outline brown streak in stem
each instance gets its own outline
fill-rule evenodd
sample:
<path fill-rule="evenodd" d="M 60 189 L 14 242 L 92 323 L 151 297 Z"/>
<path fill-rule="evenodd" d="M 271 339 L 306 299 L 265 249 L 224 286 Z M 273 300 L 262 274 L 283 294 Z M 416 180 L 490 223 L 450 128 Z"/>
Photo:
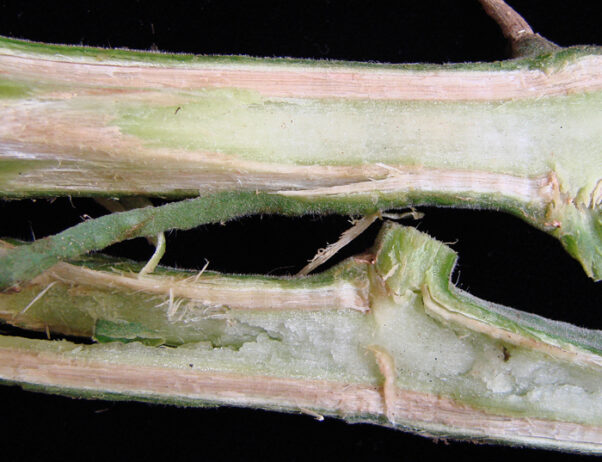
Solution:
<path fill-rule="evenodd" d="M 162 66 L 140 63 L 135 65 L 118 62 L 99 63 L 64 61 L 34 56 L 16 56 L 0 52 L 0 71 L 12 79 L 32 80 L 38 82 L 54 82 L 79 87 L 82 83 L 110 88 L 144 90 L 161 89 L 197 90 L 207 88 L 237 88 L 256 91 L 267 97 L 318 98 L 341 98 L 387 100 L 454 101 L 496 101 L 568 94 L 578 91 L 597 91 L 601 86 L 598 69 L 600 58 L 593 56 L 583 58 L 550 74 L 546 74 L 539 70 L 510 70 L 506 71 L 460 70 L 404 70 L 384 65 L 375 69 L 350 69 L 330 67 L 323 65 L 284 68 L 273 64 L 243 64 L 239 65 L 199 64 L 188 67 Z"/>
<path fill-rule="evenodd" d="M 597 368 L 602 367 L 602 361 L 599 355 L 568 344 L 561 346 L 556 345 L 543 341 L 534 339 L 487 323 L 477 319 L 472 318 L 447 307 L 435 298 L 426 284 L 422 289 L 422 293 L 425 309 L 427 313 L 445 321 L 461 325 L 475 332 L 480 332 L 493 338 L 501 340 L 510 344 L 541 352 L 555 358 L 573 363 L 577 363 Z"/>
<path fill-rule="evenodd" d="M 395 419 L 394 425 L 408 425 L 436 432 L 458 432 L 480 438 L 538 442 L 547 445 L 566 443 L 575 446 L 586 446 L 589 450 L 602 444 L 602 428 L 588 425 L 535 418 L 503 416 L 482 411 L 441 396 L 397 388 L 394 394 L 389 393 L 386 412 L 383 396 L 376 387 L 365 384 L 348 384 L 323 380 L 309 380 L 280 377 L 246 375 L 213 371 L 201 371 L 133 364 L 119 364 L 106 361 L 62 357 L 56 353 L 30 352 L 18 347 L 2 347 L 0 351 L 0 378 L 17 383 L 26 383 L 77 391 L 86 390 L 98 393 L 116 393 L 131 397 L 142 396 L 158 399 L 187 400 L 244 406 L 252 406 L 296 410 L 305 408 L 340 416 L 371 416 L 372 420 L 385 416 L 385 412 Z"/>
<path fill-rule="evenodd" d="M 348 281 L 343 281 L 325 286 L 308 287 L 296 289 L 279 287 L 276 282 L 269 282 L 249 284 L 232 278 L 210 275 L 197 278 L 188 278 L 154 275 L 139 277 L 135 274 L 121 274 L 98 271 L 61 262 L 33 280 L 32 283 L 47 284 L 54 281 L 60 281 L 66 284 L 151 293 L 166 296 L 171 292 L 174 296 L 196 301 L 211 306 L 222 306 L 226 299 L 228 308 L 235 309 L 276 310 L 325 310 L 338 309 L 365 312 L 369 310 L 368 287 Z"/>

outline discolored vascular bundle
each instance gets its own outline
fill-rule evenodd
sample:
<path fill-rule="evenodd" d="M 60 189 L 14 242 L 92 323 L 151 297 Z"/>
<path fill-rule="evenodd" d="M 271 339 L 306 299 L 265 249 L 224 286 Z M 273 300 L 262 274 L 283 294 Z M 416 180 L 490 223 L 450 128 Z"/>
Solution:
<path fill-rule="evenodd" d="M 411 227 L 385 222 L 373 249 L 314 276 L 309 273 L 378 218 L 400 218 L 386 211 L 425 204 L 504 210 L 557 237 L 593 280 L 602 278 L 602 132 L 602 54 L 599 47 L 559 48 L 539 36 L 501 0 L 482 1 L 509 39 L 517 59 L 502 62 L 449 65 L 391 65 L 234 57 L 206 57 L 58 46 L 0 38 L 0 192 L 5 199 L 75 196 L 94 197 L 113 212 L 28 244 L 4 239 L 0 247 L 0 320 L 19 328 L 91 339 L 92 345 L 0 335 L 0 380 L 27 388 L 81 397 L 146 400 L 195 406 L 222 404 L 305 412 L 379 424 L 430 435 L 602 453 L 602 334 L 479 300 L 449 282 L 457 255 L 448 247 Z M 225 275 L 204 270 L 198 273 L 157 266 L 165 250 L 164 232 L 265 213 L 286 215 L 339 214 L 364 217 L 296 277 Z M 148 265 L 90 253 L 127 239 L 150 236 L 158 248 Z M 173 202 L 153 207 L 148 198 L 174 198 Z"/>

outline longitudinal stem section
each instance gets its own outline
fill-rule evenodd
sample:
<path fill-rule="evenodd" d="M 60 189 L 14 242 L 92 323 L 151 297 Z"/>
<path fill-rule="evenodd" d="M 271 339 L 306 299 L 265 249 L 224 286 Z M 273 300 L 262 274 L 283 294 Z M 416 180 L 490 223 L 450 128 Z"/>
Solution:
<path fill-rule="evenodd" d="M 268 408 L 375 423 L 431 435 L 602 453 L 602 333 L 548 320 L 480 300 L 449 283 L 456 256 L 451 249 L 414 229 L 386 222 L 373 249 L 317 275 L 305 276 L 390 209 L 426 204 L 505 210 L 556 236 L 594 279 L 602 279 L 602 72 L 602 49 L 588 46 L 562 50 L 536 34 L 520 16 L 501 0 L 480 0 L 488 14 L 497 21 L 519 59 L 500 63 L 437 66 L 372 64 L 172 55 L 45 45 L 0 38 L 0 195 L 12 199 L 67 195 L 94 196 L 113 213 L 28 244 L 0 241 L 0 322 L 47 334 L 44 341 L 0 334 L 0 382 L 80 397 L 145 400 L 198 406 L 221 404 Z M 293 215 L 336 213 L 365 216 L 293 278 L 224 275 L 204 270 L 194 273 L 156 266 L 165 250 L 165 232 L 260 213 Z M 146 266 L 89 253 L 137 236 L 157 244 L 155 253 Z M 147 197 L 155 196 L 184 200 L 153 207 Z M 71 340 L 51 341 L 55 335 L 76 336 Z"/>
<path fill-rule="evenodd" d="M 138 399 L 194 405 L 221 404 L 260 407 L 342 417 L 349 420 L 370 422 L 448 437 L 482 439 L 590 452 L 602 452 L 602 333 L 573 327 L 479 300 L 450 285 L 449 279 L 456 257 L 451 249 L 414 229 L 386 223 L 371 253 L 350 259 L 319 275 L 297 278 L 230 276 L 210 272 L 194 273 L 160 268 L 151 275 L 138 275 L 139 266 L 102 257 L 59 263 L 14 291 L 0 293 L 0 319 L 22 328 L 96 339 L 93 345 L 0 336 L 0 380 L 38 389 L 79 396 Z"/>
<path fill-rule="evenodd" d="M 19 197 L 47 194 L 156 194 L 176 196 L 195 195 L 199 191 L 309 189 L 386 177 L 397 169 L 456 169 L 474 173 L 510 175 L 522 178 L 546 176 L 554 170 L 567 193 L 574 197 L 583 186 L 591 193 L 593 180 L 599 179 L 599 165 L 591 163 L 592 143 L 599 144 L 600 69 L 599 49 L 562 51 L 536 65 L 538 61 L 438 67 L 370 65 L 217 58 L 198 59 L 95 50 L 93 59 L 85 51 L 67 47 L 51 48 L 3 39 L 0 43 L 0 68 L 2 75 L 0 142 L 3 163 L 15 167 L 5 171 L 0 186 L 3 194 Z M 584 177 L 578 162 L 583 159 L 598 170 Z"/>
<path fill-rule="evenodd" d="M 602 59 L 599 48 L 575 48 L 510 62 L 445 66 L 405 66 L 220 57 L 211 58 L 40 45 L 0 38 L 0 193 L 9 198 L 67 195 L 135 195 L 187 197 L 224 191 L 259 192 L 307 198 L 368 201 L 387 200 L 395 207 L 427 204 L 504 209 L 555 235 L 582 264 L 589 275 L 599 280 L 602 274 L 600 204 L 602 197 L 602 163 L 600 157 L 602 114 Z"/>

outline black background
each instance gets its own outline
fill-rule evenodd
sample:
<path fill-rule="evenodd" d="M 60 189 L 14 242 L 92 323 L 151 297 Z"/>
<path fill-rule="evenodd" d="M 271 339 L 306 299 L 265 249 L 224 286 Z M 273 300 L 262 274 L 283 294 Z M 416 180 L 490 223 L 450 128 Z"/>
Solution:
<path fill-rule="evenodd" d="M 377 2 L 243 2 L 198 0 L 155 3 L 145 2 L 0 2 L 0 35 L 47 42 L 213 54 L 239 54 L 391 62 L 447 62 L 500 60 L 507 56 L 507 44 L 493 22 L 484 14 L 477 1 L 399 1 L 394 5 Z M 0 392 L 0 422 L 4 423 L 2 452 L 12 460 L 110 459 L 221 460 L 333 460 L 337 459 L 430 460 L 453 458 L 521 459 L 542 456 L 551 461 L 578 457 L 550 452 L 435 441 L 369 425 L 348 425 L 332 418 L 320 423 L 307 416 L 228 408 L 201 410 L 142 404 L 76 400 L 21 391 L 15 387 L 1 387 Z M 497 212 L 422 208 L 426 215 L 416 226 L 441 240 L 450 242 L 461 258 L 453 278 L 459 286 L 482 298 L 590 328 L 602 328 L 600 315 L 601 285 L 590 282 L 578 264 L 566 254 L 556 240 L 533 229 L 516 218 Z M 165 265 L 199 269 L 208 258 L 212 270 L 243 273 L 291 274 L 299 270 L 317 249 L 334 240 L 348 225 L 346 216 L 289 218 L 263 216 L 246 218 L 223 226 L 205 226 L 193 231 L 169 233 Z M 509 2 L 529 21 L 534 30 L 560 45 L 602 43 L 598 1 L 522 1 Z M 0 203 L 0 235 L 29 239 L 54 233 L 81 221 L 83 215 L 97 216 L 105 212 L 92 201 L 77 198 Z M 153 252 L 141 239 L 113 246 L 108 252 L 144 260 Z M 339 255 L 336 261 L 369 248 L 379 228 L 374 225 Z"/>

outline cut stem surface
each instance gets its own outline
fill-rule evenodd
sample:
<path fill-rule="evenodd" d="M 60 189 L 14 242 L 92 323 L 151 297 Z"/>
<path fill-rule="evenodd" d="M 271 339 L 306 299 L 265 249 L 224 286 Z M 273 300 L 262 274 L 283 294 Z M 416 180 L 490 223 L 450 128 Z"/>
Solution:
<path fill-rule="evenodd" d="M 602 115 L 602 59 L 599 48 L 573 48 L 508 62 L 437 66 L 369 64 L 219 57 L 200 57 L 45 45 L 0 38 L 0 194 L 14 198 L 66 195 L 191 197 L 223 191 L 260 192 L 313 199 L 388 200 L 397 207 L 426 204 L 500 209 L 511 212 L 559 238 L 592 278 L 602 278 L 600 203 L 602 199 L 602 163 L 600 154 Z"/>
<path fill-rule="evenodd" d="M 602 452 L 602 333 L 559 323 L 479 300 L 450 285 L 449 278 L 457 257 L 451 249 L 415 229 L 386 223 L 369 257 L 352 258 L 319 275 L 297 278 L 222 275 L 205 271 L 201 275 L 158 267 L 153 275 L 138 277 L 139 265 L 97 257 L 55 265 L 16 292 L 0 294 L 0 318 L 22 328 L 93 338 L 100 343 L 85 346 L 63 341 L 34 340 L 0 337 L 0 376 L 5 381 L 47 391 L 80 396 L 137 399 L 193 405 L 224 404 L 310 412 L 387 425 L 435 435 L 541 446 L 588 452 Z"/>

